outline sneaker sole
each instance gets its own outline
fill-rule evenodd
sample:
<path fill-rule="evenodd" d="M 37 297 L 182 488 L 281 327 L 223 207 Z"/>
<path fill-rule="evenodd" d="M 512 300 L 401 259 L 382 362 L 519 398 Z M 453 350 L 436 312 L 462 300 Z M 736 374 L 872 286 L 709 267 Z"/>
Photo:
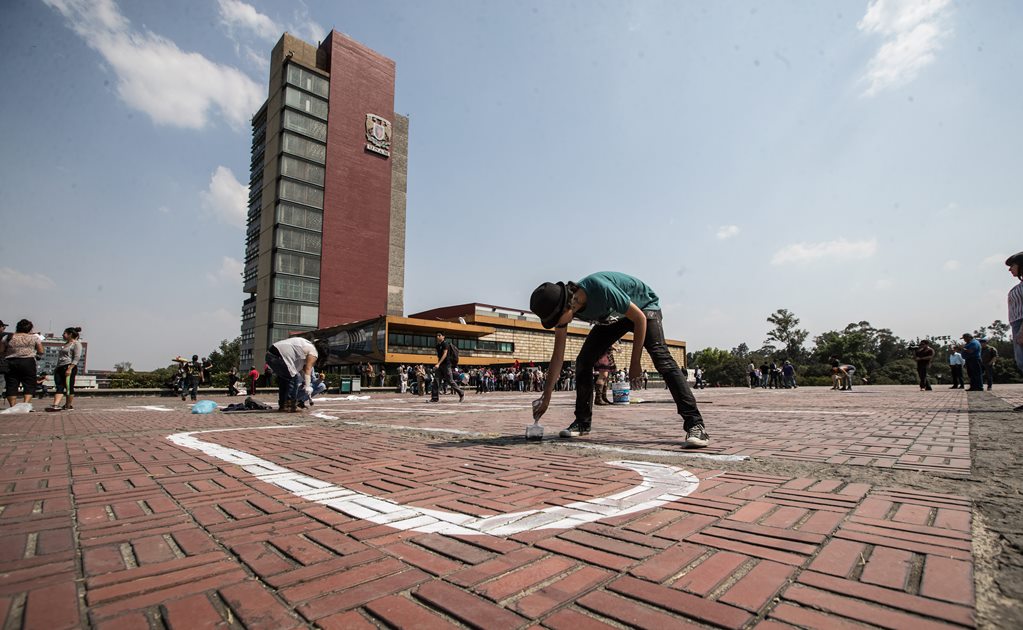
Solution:
<path fill-rule="evenodd" d="M 701 448 L 705 447 L 709 445 L 709 440 L 703 440 L 694 438 L 690 438 L 685 441 L 686 447 L 691 448 Z"/>

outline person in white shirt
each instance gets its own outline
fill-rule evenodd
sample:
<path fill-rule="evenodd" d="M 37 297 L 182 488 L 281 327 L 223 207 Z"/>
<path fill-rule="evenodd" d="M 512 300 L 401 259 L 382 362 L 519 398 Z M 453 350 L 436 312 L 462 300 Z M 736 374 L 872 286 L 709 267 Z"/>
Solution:
<path fill-rule="evenodd" d="M 954 349 L 950 355 L 949 362 L 951 372 L 952 384 L 951 389 L 964 389 L 964 381 L 963 368 L 965 361 L 960 352 Z"/>
<path fill-rule="evenodd" d="M 301 337 L 294 337 L 275 342 L 266 353 L 266 362 L 277 378 L 279 386 L 279 410 L 283 412 L 298 412 L 299 391 L 302 390 L 307 398 L 313 395 L 312 379 L 313 369 L 322 356 L 326 358 L 327 354 L 325 344 L 321 343 L 322 348 L 318 349 L 317 344 Z"/>

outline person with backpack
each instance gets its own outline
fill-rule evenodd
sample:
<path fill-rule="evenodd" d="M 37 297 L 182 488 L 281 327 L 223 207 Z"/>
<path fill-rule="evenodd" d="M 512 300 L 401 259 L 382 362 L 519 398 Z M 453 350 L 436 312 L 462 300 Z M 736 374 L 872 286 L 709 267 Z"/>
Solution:
<path fill-rule="evenodd" d="M 640 280 L 620 272 L 598 272 L 585 277 L 577 282 L 544 283 L 535 289 L 530 298 L 530 310 L 539 317 L 544 328 L 555 329 L 555 341 L 550 363 L 550 373 L 541 398 L 533 403 L 533 416 L 537 421 L 547 411 L 553 391 L 553 375 L 559 374 L 563 361 L 569 325 L 575 317 L 595 324 L 588 334 L 576 360 L 576 388 L 575 421 L 558 434 L 562 437 L 576 437 L 590 433 L 594 400 L 593 368 L 598 359 L 627 333 L 633 333 L 633 343 L 628 375 L 634 390 L 642 379 L 641 357 L 645 347 L 658 372 L 662 375 L 683 421 L 685 447 L 698 448 L 709 446 L 709 439 L 702 416 L 681 369 L 665 343 L 659 298 L 650 287 Z"/>
<path fill-rule="evenodd" d="M 431 392 L 431 402 L 439 402 L 439 387 L 441 382 L 458 394 L 460 403 L 464 398 L 464 390 L 456 384 L 453 378 L 453 368 L 459 364 L 459 353 L 457 347 L 445 339 L 445 335 L 441 332 L 436 332 L 436 338 L 437 342 L 436 349 L 438 360 L 434 367 L 434 377 Z"/>

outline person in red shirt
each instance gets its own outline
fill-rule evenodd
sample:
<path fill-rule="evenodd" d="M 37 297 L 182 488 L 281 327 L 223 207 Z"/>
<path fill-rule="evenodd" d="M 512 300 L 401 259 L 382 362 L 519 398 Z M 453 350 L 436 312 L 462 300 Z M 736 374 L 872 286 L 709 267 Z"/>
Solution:
<path fill-rule="evenodd" d="M 249 382 L 248 393 L 251 396 L 256 395 L 256 389 L 258 380 L 260 377 L 260 373 L 255 366 L 251 366 L 248 375 Z"/>

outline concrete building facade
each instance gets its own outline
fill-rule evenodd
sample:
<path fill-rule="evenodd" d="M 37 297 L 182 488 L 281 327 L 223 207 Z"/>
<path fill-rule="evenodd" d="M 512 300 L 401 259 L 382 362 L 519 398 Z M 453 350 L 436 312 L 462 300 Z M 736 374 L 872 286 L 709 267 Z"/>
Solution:
<path fill-rule="evenodd" d="M 429 364 L 436 361 L 435 336 L 439 330 L 460 349 L 460 366 L 467 368 L 484 366 L 547 365 L 554 347 L 554 332 L 543 328 L 538 318 L 531 311 L 477 303 L 470 303 L 435 309 L 406 317 L 386 316 L 306 333 L 306 337 L 326 340 L 331 350 L 327 368 L 347 372 L 349 366 L 364 362 L 382 363 L 390 367 L 401 364 Z M 592 326 L 578 320 L 569 325 L 565 356 L 566 361 L 574 362 Z M 631 355 L 632 335 L 628 333 L 620 342 L 615 357 L 618 366 L 627 369 Z M 669 350 L 680 366 L 686 366 L 686 344 L 682 340 L 666 339 Z M 642 354 L 642 369 L 649 372 L 655 371 L 648 354 Z"/>
<path fill-rule="evenodd" d="M 250 187 L 243 290 L 249 296 L 243 301 L 240 367 L 261 366 L 268 345 L 294 334 L 372 318 L 403 313 L 408 119 L 394 112 L 395 63 L 334 30 L 317 47 L 284 33 L 271 53 L 268 99 L 252 119 Z"/>

